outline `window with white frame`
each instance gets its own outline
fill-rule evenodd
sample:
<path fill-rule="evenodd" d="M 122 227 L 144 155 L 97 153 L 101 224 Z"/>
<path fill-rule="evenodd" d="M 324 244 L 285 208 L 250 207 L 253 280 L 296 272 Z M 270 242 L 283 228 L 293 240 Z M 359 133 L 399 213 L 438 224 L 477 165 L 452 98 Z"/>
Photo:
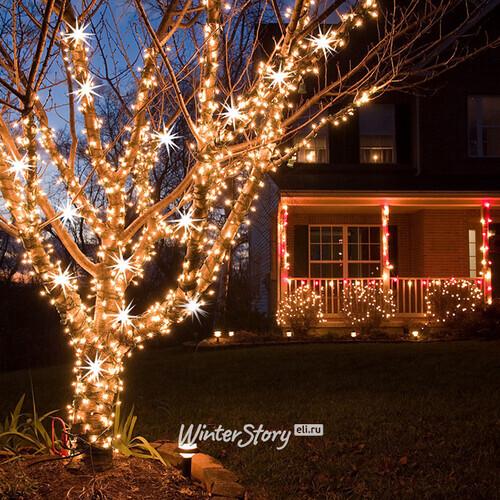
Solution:
<path fill-rule="evenodd" d="M 320 226 L 310 225 L 309 230 L 309 267 L 310 277 L 325 278 L 347 278 L 380 277 L 382 268 L 381 241 L 381 226 L 339 226 Z"/>
<path fill-rule="evenodd" d="M 500 157 L 500 96 L 468 96 L 468 123 L 469 155 L 472 157 Z"/>
<path fill-rule="evenodd" d="M 396 159 L 395 142 L 395 114 L 393 105 L 385 104 L 370 104 L 359 108 L 359 115 L 360 149 L 360 163 L 395 163 Z"/>

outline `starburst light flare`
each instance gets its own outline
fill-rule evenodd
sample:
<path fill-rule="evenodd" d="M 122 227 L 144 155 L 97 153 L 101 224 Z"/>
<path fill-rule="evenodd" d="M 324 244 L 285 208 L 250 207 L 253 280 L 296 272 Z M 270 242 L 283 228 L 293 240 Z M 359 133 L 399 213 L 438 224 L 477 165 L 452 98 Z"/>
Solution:
<path fill-rule="evenodd" d="M 191 230 L 199 230 L 194 223 L 202 221 L 202 219 L 192 219 L 192 211 L 186 210 L 188 211 L 179 212 L 179 218 L 169 221 L 177 226 L 175 230 L 183 230 L 185 234 L 190 234 Z"/>
<path fill-rule="evenodd" d="M 16 177 L 21 177 L 28 171 L 34 168 L 32 167 L 34 166 L 29 165 L 26 154 L 22 159 L 18 160 L 14 159 L 9 162 L 11 166 L 9 169 L 10 172 L 15 173 Z"/>
<path fill-rule="evenodd" d="M 97 88 L 101 87 L 101 85 L 93 85 L 93 79 L 89 74 L 84 82 L 76 81 L 80 88 L 77 90 L 71 93 L 75 95 L 80 102 L 84 97 L 90 99 L 94 95 L 97 97 L 102 97 L 94 91 Z"/>
<path fill-rule="evenodd" d="M 200 317 L 208 316 L 208 312 L 201 308 L 206 304 L 197 293 L 192 297 L 188 297 L 185 302 L 180 304 L 179 307 L 183 308 L 187 313 L 189 315 L 191 315 L 199 321 L 200 321 Z"/>
<path fill-rule="evenodd" d="M 226 111 L 220 114 L 222 117 L 226 119 L 227 123 L 231 122 L 233 127 L 236 127 L 236 120 L 243 121 L 245 120 L 245 116 L 239 106 L 234 106 L 234 102 L 231 97 L 231 104 L 224 104 L 223 106 Z"/>
<path fill-rule="evenodd" d="M 118 314 L 111 314 L 110 316 L 115 319 L 112 325 L 115 328 L 119 326 L 121 331 L 127 328 L 133 328 L 134 326 L 132 320 L 138 317 L 130 314 L 133 308 L 132 302 L 123 308 L 118 307 Z"/>
<path fill-rule="evenodd" d="M 122 275 L 124 279 L 127 279 L 127 272 L 135 273 L 135 272 L 139 271 L 139 268 L 131 264 L 132 256 L 126 259 L 125 260 L 123 256 L 120 248 L 118 257 L 117 255 L 110 256 L 116 264 L 111 266 L 110 267 L 117 272 L 117 275 Z"/>
<path fill-rule="evenodd" d="M 328 55 L 336 52 L 336 49 L 332 46 L 336 39 L 335 37 L 336 33 L 332 32 L 332 28 L 328 29 L 327 33 L 322 33 L 320 26 L 318 35 L 309 37 L 308 40 L 312 42 L 315 47 L 314 51 L 322 50 L 326 58 Z"/>
<path fill-rule="evenodd" d="M 108 357 L 104 358 L 104 359 L 100 357 L 100 353 L 96 353 L 94 360 L 93 360 L 86 355 L 87 364 L 79 368 L 83 371 L 87 372 L 82 376 L 82 380 L 88 377 L 88 381 L 99 383 L 101 375 L 107 371 L 102 366 L 104 362 L 108 359 Z"/>
<path fill-rule="evenodd" d="M 64 272 L 60 268 L 58 273 L 49 273 L 48 276 L 53 283 L 51 290 L 53 290 L 58 287 L 62 287 L 61 288 L 66 297 L 66 292 L 73 288 L 73 282 L 77 279 L 74 275 L 69 272 L 69 265 Z"/>
<path fill-rule="evenodd" d="M 265 76 L 266 79 L 270 79 L 272 81 L 271 86 L 273 87 L 277 85 L 278 85 L 281 90 L 281 88 L 282 84 L 286 83 L 285 81 L 286 79 L 291 77 L 292 76 L 292 72 L 287 72 L 282 70 L 282 66 L 281 63 L 277 72 L 272 69 L 269 70 L 269 75 Z"/>
<path fill-rule="evenodd" d="M 83 43 L 89 45 L 88 38 L 94 34 L 85 32 L 85 29 L 89 26 L 87 25 L 80 26 L 77 20 L 74 28 L 73 26 L 67 25 L 68 31 L 62 36 L 68 44 L 74 42 L 77 46 L 79 43 Z"/>
<path fill-rule="evenodd" d="M 61 211 L 59 218 L 65 226 L 68 225 L 74 228 L 77 218 L 83 218 L 78 212 L 80 209 L 74 206 L 71 200 L 68 199 L 66 205 L 63 207 L 58 207 L 59 211 Z"/>
<path fill-rule="evenodd" d="M 179 149 L 179 146 L 173 141 L 183 138 L 179 135 L 174 133 L 173 127 L 167 130 L 165 126 L 163 126 L 163 132 L 154 132 L 152 135 L 155 141 L 159 142 L 159 147 L 165 146 L 167 150 L 167 154 L 170 156 L 171 150 Z"/>

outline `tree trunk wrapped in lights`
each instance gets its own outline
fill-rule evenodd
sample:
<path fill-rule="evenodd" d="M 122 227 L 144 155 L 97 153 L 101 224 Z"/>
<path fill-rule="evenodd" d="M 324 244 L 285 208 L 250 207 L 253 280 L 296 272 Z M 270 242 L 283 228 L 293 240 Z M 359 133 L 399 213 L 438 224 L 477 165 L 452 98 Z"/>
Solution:
<path fill-rule="evenodd" d="M 10 219 L 0 215 L 0 228 L 19 239 L 25 247 L 25 260 L 39 277 L 50 301 L 57 308 L 76 354 L 74 396 L 70 417 L 81 445 L 104 449 L 112 448 L 111 422 L 120 390 L 124 358 L 154 334 L 168 334 L 173 324 L 200 313 L 219 270 L 238 236 L 238 232 L 268 173 L 287 161 L 325 125 L 341 126 L 362 105 L 389 90 L 406 88 L 424 81 L 486 47 L 486 43 L 460 48 L 460 37 L 482 22 L 495 2 L 435 1 L 414 0 L 381 12 L 373 0 L 360 1 L 351 9 L 336 0 L 321 8 L 308 0 L 296 0 L 285 23 L 276 5 L 239 3 L 223 4 L 218 0 L 176 0 L 146 7 L 138 0 L 129 8 L 139 27 L 133 42 L 113 15 L 108 2 L 81 3 L 78 13 L 69 0 L 45 0 L 44 8 L 36 12 L 28 2 L 14 1 L 0 43 L 0 188 Z M 178 239 L 186 246 L 185 261 L 176 286 L 144 310 L 137 310 L 125 299 L 128 286 L 140 280 L 159 240 Z M 154 172 L 161 167 L 161 156 L 173 153 L 184 141 L 191 154 L 182 179 L 164 195 L 155 198 Z M 103 141 L 103 120 L 95 103 L 105 92 L 118 103 L 122 112 L 117 132 L 108 145 Z M 374 26 L 372 43 L 350 64 L 334 65 L 363 23 Z M 252 38 L 273 11 L 280 31 L 273 49 L 258 62 L 254 55 L 259 41 Z M 42 187 L 49 163 L 57 171 L 69 201 L 63 209 L 57 209 Z M 85 222 L 85 230 L 99 245 L 95 257 L 84 254 L 69 227 L 77 217 Z M 64 155 L 50 122 L 64 112 L 69 129 L 69 149 Z M 81 180 L 76 171 L 79 141 L 85 144 L 91 171 Z M 57 259 L 52 239 L 46 236 L 50 227 L 72 259 L 71 267 Z M 312 77 L 316 83 L 313 95 L 298 93 L 298 87 Z M 102 192 L 101 205 L 89 196 L 89 186 L 94 181 Z M 322 25 L 336 11 L 343 12 L 335 28 Z M 300 131 L 302 138 L 293 148 L 280 145 Z M 90 277 L 91 296 L 80 286 L 82 272 Z M 210 222 L 222 211 L 227 216 L 220 230 Z M 137 74 L 130 47 L 135 45 L 142 67 Z M 455 20 L 447 32 L 441 22 L 449 15 Z M 228 198 L 227 182 L 236 184 L 235 197 Z M 253 12 L 256 24 L 249 27 L 247 11 Z M 180 137 L 180 121 L 189 133 Z M 85 139 L 79 138 L 76 128 L 82 126 Z M 298 119 L 308 114 L 309 118 L 298 127 Z"/>

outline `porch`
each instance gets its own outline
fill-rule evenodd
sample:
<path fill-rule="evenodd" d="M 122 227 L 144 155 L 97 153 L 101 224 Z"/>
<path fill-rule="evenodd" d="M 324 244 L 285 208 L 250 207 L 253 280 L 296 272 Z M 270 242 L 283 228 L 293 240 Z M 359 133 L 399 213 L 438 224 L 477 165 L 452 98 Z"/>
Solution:
<path fill-rule="evenodd" d="M 340 196 L 288 193 L 282 196 L 278 214 L 277 237 L 277 302 L 301 286 L 307 286 L 322 298 L 323 314 L 328 323 L 333 324 L 344 320 L 343 292 L 348 285 L 371 285 L 391 291 L 395 311 L 394 320 L 401 322 L 411 318 L 424 318 L 428 313 L 427 298 L 430 292 L 455 280 L 468 282 L 479 290 L 485 302 L 491 303 L 492 295 L 499 292 L 497 247 L 500 225 L 492 223 L 500 217 L 498 210 L 491 210 L 491 197 L 488 201 L 477 196 L 432 195 L 420 193 L 412 196 L 348 195 Z"/>
<path fill-rule="evenodd" d="M 392 292 L 392 296 L 395 308 L 395 319 L 423 318 L 427 313 L 427 303 L 426 298 L 430 287 L 442 286 L 452 280 L 465 280 L 483 290 L 483 280 L 479 278 L 447 278 L 413 277 L 409 278 L 399 277 L 392 277 L 389 283 L 389 288 Z M 352 283 L 363 285 L 372 285 L 379 286 L 383 284 L 383 278 L 356 278 L 352 279 L 326 278 L 288 278 L 283 289 L 283 296 L 292 293 L 301 286 L 308 286 L 313 292 L 321 297 L 324 317 L 328 321 L 342 320 L 343 306 L 342 300 L 344 288 Z"/>

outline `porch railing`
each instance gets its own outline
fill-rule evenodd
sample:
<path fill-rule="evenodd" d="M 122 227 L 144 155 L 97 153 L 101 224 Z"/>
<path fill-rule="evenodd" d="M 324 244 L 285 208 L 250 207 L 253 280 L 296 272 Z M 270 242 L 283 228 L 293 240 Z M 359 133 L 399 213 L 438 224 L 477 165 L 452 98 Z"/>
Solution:
<path fill-rule="evenodd" d="M 300 286 L 308 285 L 314 292 L 322 297 L 324 316 L 332 318 L 342 315 L 342 294 L 344 287 L 350 283 L 358 283 L 364 285 L 382 283 L 382 278 L 353 278 L 349 279 L 335 278 L 289 278 L 286 285 L 282 291 L 284 293 L 291 293 Z M 413 317 L 424 316 L 427 312 L 426 297 L 430 284 L 451 280 L 451 278 L 410 278 L 399 277 L 390 279 L 390 288 L 393 293 L 393 297 L 397 317 Z M 478 278 L 454 278 L 468 281 L 482 287 L 482 280 Z"/>

